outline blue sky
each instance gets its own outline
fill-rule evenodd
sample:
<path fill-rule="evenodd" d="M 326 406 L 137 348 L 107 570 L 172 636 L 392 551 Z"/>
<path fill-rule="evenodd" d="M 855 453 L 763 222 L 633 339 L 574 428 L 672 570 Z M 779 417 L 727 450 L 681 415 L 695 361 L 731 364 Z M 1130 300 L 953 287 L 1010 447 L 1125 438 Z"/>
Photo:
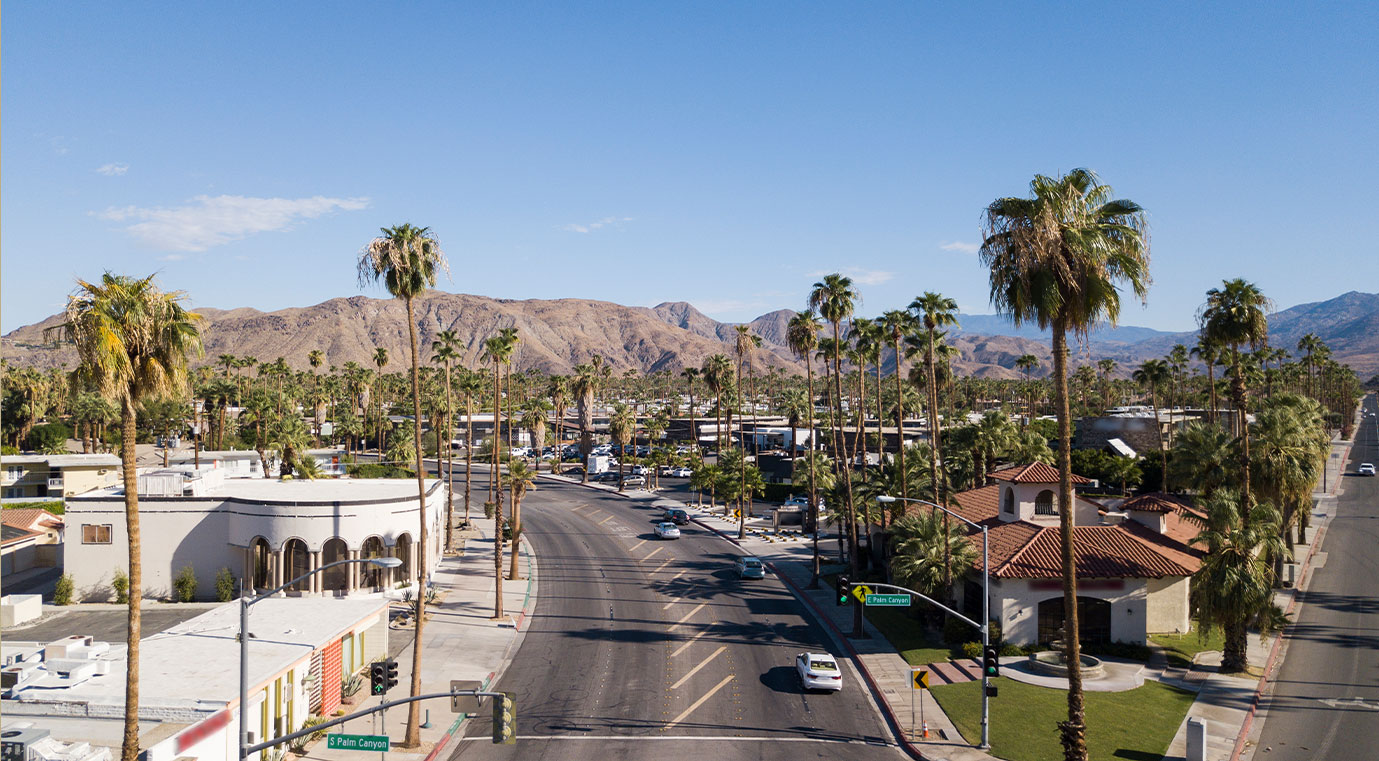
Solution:
<path fill-rule="evenodd" d="M 975 258 L 981 211 L 994 197 L 1026 194 L 1030 177 L 1086 166 L 1150 212 L 1154 283 L 1147 308 L 1129 302 L 1122 323 L 1186 330 L 1205 290 L 1232 276 L 1254 279 L 1281 307 L 1379 287 L 1372 225 L 1379 87 L 1372 37 L 1379 20 L 1374 4 L 918 3 L 129 3 L 6 3 L 3 10 L 0 330 L 6 332 L 57 312 L 77 277 L 158 272 L 164 287 L 184 289 L 196 306 L 277 309 L 359 294 L 353 266 L 358 250 L 383 226 L 408 221 L 435 229 L 453 265 L 441 289 L 506 298 L 584 297 L 641 305 L 684 299 L 718 319 L 741 320 L 781 307 L 799 308 L 817 275 L 841 269 L 861 283 L 863 315 L 900 307 L 926 289 L 955 297 L 965 312 L 988 312 L 986 274 Z"/>

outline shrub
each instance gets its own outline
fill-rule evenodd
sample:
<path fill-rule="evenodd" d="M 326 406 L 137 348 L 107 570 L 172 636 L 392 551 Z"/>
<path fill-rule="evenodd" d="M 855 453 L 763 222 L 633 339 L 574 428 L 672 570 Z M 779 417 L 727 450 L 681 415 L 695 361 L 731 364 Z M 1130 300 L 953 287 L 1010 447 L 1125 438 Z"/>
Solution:
<path fill-rule="evenodd" d="M 374 463 L 364 463 L 347 466 L 347 475 L 356 478 L 415 478 L 415 471 L 397 466 Z"/>
<path fill-rule="evenodd" d="M 63 451 L 67 441 L 73 435 L 70 427 L 62 423 L 46 423 L 32 427 L 26 439 L 26 445 L 32 450 L 40 452 L 51 453 Z"/>
<path fill-rule="evenodd" d="M 1003 642 L 1000 646 L 999 653 L 1002 657 L 1009 656 L 1016 656 L 1025 655 L 1025 650 L 1021 647 L 1008 642 Z"/>
<path fill-rule="evenodd" d="M 222 567 L 217 573 L 215 578 L 216 594 L 217 601 L 222 602 L 227 602 L 233 599 L 235 591 L 235 578 L 228 567 Z"/>
<path fill-rule="evenodd" d="M 972 626 L 952 616 L 944 615 L 943 634 L 944 643 L 950 646 L 956 646 L 970 639 L 974 630 Z"/>
<path fill-rule="evenodd" d="M 342 681 L 341 691 L 342 697 L 352 697 L 358 693 L 363 687 L 364 682 L 362 674 L 353 674 L 347 679 Z"/>
<path fill-rule="evenodd" d="M 494 518 L 497 503 L 485 501 L 483 506 L 485 518 L 490 520 Z"/>
<path fill-rule="evenodd" d="M 65 503 L 58 501 L 36 501 L 32 502 L 22 502 L 3 504 L 3 510 L 18 509 L 43 509 L 51 514 L 62 516 L 65 512 Z"/>
<path fill-rule="evenodd" d="M 63 574 L 57 581 L 54 589 L 53 598 L 54 605 L 66 606 L 72 602 L 74 590 L 74 578 L 69 574 Z"/>
<path fill-rule="evenodd" d="M 116 603 L 124 604 L 128 602 L 129 579 L 126 573 L 121 569 L 116 569 L 114 573 L 111 585 L 116 595 Z"/>
<path fill-rule="evenodd" d="M 322 729 L 303 736 L 293 740 L 291 746 L 293 751 L 299 754 L 304 753 L 306 747 L 309 743 L 317 741 L 326 735 L 327 730 Z M 299 729 L 305 730 L 319 725 L 325 722 L 325 718 L 318 715 L 308 716 Z"/>
<path fill-rule="evenodd" d="M 967 642 L 962 645 L 961 650 L 964 657 L 976 660 L 981 662 L 983 655 L 982 646 L 980 642 Z"/>
<path fill-rule="evenodd" d="M 174 599 L 180 602 L 191 602 L 195 596 L 198 584 L 193 567 L 189 564 L 181 569 L 173 580 Z"/>

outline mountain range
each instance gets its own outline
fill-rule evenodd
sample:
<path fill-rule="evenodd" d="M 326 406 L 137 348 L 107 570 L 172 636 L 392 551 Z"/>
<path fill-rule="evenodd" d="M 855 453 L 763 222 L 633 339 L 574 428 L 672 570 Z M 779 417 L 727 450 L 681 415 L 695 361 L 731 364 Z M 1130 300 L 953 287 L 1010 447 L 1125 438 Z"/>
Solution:
<path fill-rule="evenodd" d="M 575 365 L 601 355 L 617 373 L 632 369 L 646 373 L 698 365 L 717 352 L 732 355 L 736 324 L 715 321 L 685 302 L 667 302 L 648 309 L 586 299 L 514 300 L 430 291 L 414 302 L 422 350 L 429 356 L 430 343 L 441 330 L 455 330 L 462 344 L 465 365 L 478 367 L 484 340 L 504 327 L 517 327 L 521 340 L 513 360 L 517 370 L 532 368 L 554 373 L 569 373 Z M 250 308 L 197 310 L 203 317 L 204 363 L 215 363 L 220 355 L 253 356 L 267 362 L 283 356 L 294 368 L 306 369 L 308 352 L 321 349 L 327 365 L 341 366 L 349 360 L 371 368 L 376 346 L 387 349 L 392 370 L 406 363 L 409 350 L 405 307 L 399 300 L 356 297 L 330 299 L 318 305 L 265 312 Z M 1313 332 L 1331 347 L 1333 359 L 1350 365 L 1363 379 L 1379 371 L 1379 294 L 1351 292 L 1326 301 L 1298 305 L 1270 315 L 1271 344 L 1292 351 L 1303 334 Z M 959 374 L 1004 378 L 1020 377 L 1014 361 L 1023 354 L 1034 354 L 1041 363 L 1036 375 L 1045 375 L 1052 363 L 1047 334 L 1031 324 L 1017 328 L 998 315 L 959 315 L 960 326 L 947 339 L 962 352 L 956 363 Z M 1196 332 L 1173 333 L 1132 326 L 1095 329 L 1084 347 L 1074 343 L 1073 364 L 1112 358 L 1123 374 L 1144 359 L 1163 356 L 1177 343 L 1194 344 Z M 75 364 L 76 356 L 72 347 L 56 347 L 44 337 L 44 330 L 61 322 L 60 314 L 18 329 L 0 337 L 0 355 L 14 364 L 50 367 Z M 805 366 L 788 348 L 785 331 L 795 312 L 782 309 L 765 314 L 746 324 L 763 340 L 757 363 L 802 372 Z"/>

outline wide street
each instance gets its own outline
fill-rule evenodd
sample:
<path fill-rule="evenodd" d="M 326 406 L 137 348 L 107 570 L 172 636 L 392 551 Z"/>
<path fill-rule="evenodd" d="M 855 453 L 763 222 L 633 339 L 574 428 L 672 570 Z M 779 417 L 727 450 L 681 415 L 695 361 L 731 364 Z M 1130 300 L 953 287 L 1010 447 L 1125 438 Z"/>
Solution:
<path fill-rule="evenodd" d="M 542 480 L 523 502 L 524 534 L 536 552 L 539 582 L 538 604 L 522 644 L 496 688 L 516 693 L 518 740 L 516 745 L 492 746 L 487 716 L 469 722 L 451 757 L 466 759 L 611 759 L 661 757 L 705 757 L 717 759 L 902 759 L 855 669 L 844 662 L 844 690 L 835 694 L 805 694 L 797 684 L 792 660 L 797 652 L 835 649 L 777 578 L 742 582 L 731 569 L 738 548 L 695 525 L 683 527 L 680 540 L 659 541 L 651 531 L 660 514 L 647 504 L 588 488 Z M 475 503 L 481 503 L 487 486 L 475 472 Z"/>
<path fill-rule="evenodd" d="M 1265 722 L 1254 757 L 1258 761 L 1300 761 L 1316 759 L 1350 760 L 1379 757 L 1379 588 L 1379 479 L 1355 475 L 1361 462 L 1379 463 L 1379 440 L 1375 417 L 1364 417 L 1345 469 L 1343 490 L 1322 547 L 1325 554 L 1295 612 L 1296 623 L 1289 632 L 1286 657 L 1273 686 L 1273 694 L 1263 703 Z M 1373 395 L 1365 400 L 1367 413 L 1377 410 Z"/>

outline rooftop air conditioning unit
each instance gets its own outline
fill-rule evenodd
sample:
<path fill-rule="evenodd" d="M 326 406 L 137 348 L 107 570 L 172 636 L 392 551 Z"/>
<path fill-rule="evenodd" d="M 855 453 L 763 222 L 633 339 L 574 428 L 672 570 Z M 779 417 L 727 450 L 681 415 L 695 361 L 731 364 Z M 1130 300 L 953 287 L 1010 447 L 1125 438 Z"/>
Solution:
<path fill-rule="evenodd" d="M 4 761 L 30 761 L 34 745 L 50 736 L 49 730 L 28 728 L 29 729 L 13 729 L 0 731 L 0 758 Z"/>

